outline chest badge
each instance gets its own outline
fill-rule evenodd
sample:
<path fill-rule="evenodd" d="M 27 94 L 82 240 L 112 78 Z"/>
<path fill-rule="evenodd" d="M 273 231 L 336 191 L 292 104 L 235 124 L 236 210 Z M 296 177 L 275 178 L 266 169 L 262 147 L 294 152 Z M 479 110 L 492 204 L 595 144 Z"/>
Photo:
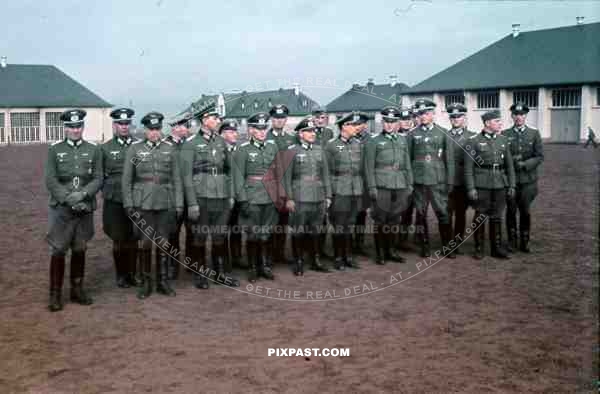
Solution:
<path fill-rule="evenodd" d="M 62 153 L 57 153 L 57 156 L 60 157 L 58 158 L 62 160 L 67 153 L 65 152 L 60 152 Z"/>

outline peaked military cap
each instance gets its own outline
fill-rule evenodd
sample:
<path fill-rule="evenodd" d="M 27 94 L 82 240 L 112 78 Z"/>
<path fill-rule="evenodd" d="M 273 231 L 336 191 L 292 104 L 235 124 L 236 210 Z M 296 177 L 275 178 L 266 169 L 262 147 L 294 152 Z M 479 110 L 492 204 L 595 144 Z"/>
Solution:
<path fill-rule="evenodd" d="M 263 112 L 259 112 L 251 116 L 247 119 L 247 125 L 259 129 L 266 129 L 268 126 L 268 121 L 270 117 L 267 113 Z"/>
<path fill-rule="evenodd" d="M 420 114 L 435 109 L 436 105 L 434 102 L 426 98 L 420 98 L 418 99 L 417 99 L 414 105 L 414 109 Z"/>
<path fill-rule="evenodd" d="M 400 111 L 398 107 L 394 106 L 385 106 L 380 112 L 384 121 L 393 122 L 397 122 L 400 118 Z"/>
<path fill-rule="evenodd" d="M 110 116 L 113 120 L 113 122 L 127 124 L 131 123 L 133 115 L 135 114 L 134 110 L 133 110 L 129 108 L 118 108 L 116 109 L 115 109 L 110 112 Z"/>
<path fill-rule="evenodd" d="M 314 118 L 311 116 L 305 118 L 295 127 L 295 131 L 315 131 L 316 125 L 314 122 Z"/>
<path fill-rule="evenodd" d="M 399 119 L 402 120 L 410 120 L 413 118 L 414 114 L 411 108 L 403 106 L 399 108 Z"/>
<path fill-rule="evenodd" d="M 232 130 L 237 131 L 239 127 L 239 125 L 236 120 L 230 119 L 229 119 L 220 124 L 219 129 L 219 133 L 220 133 L 226 130 Z"/>
<path fill-rule="evenodd" d="M 339 126 L 343 126 L 341 125 L 348 123 L 355 124 L 359 124 L 366 123 L 369 119 L 367 115 L 363 113 L 361 113 L 357 111 L 354 111 L 342 117 L 335 123 Z"/>
<path fill-rule="evenodd" d="M 480 116 L 483 122 L 490 120 L 497 119 L 501 118 L 501 114 L 500 111 L 496 110 L 494 110 L 486 112 Z"/>
<path fill-rule="evenodd" d="M 446 107 L 446 111 L 447 111 L 449 117 L 452 118 L 459 117 L 465 115 L 467 112 L 467 107 L 460 103 L 452 103 Z"/>
<path fill-rule="evenodd" d="M 144 116 L 141 120 L 141 122 L 146 128 L 151 129 L 161 129 L 162 127 L 162 122 L 164 118 L 162 114 L 158 112 L 152 111 Z"/>
<path fill-rule="evenodd" d="M 312 111 L 312 115 L 315 116 L 319 116 L 323 114 L 326 114 L 326 111 L 322 109 L 316 109 Z"/>
<path fill-rule="evenodd" d="M 519 102 L 518 102 L 511 105 L 510 110 L 512 114 L 527 114 L 529 111 L 529 107 L 523 103 Z"/>
<path fill-rule="evenodd" d="M 197 111 L 193 113 L 193 118 L 201 119 L 210 116 L 215 116 L 220 117 L 220 113 L 219 113 L 216 108 L 216 104 L 213 100 L 198 109 Z"/>
<path fill-rule="evenodd" d="M 185 113 L 181 115 L 177 117 L 176 117 L 168 123 L 172 127 L 183 125 L 188 126 L 192 118 L 192 114 L 189 113 Z"/>
<path fill-rule="evenodd" d="M 84 119 L 87 114 L 85 110 L 81 109 L 72 109 L 65 111 L 61 114 L 60 119 L 64 124 L 65 126 L 78 127 L 84 125 Z"/>
<path fill-rule="evenodd" d="M 289 111 L 288 107 L 282 104 L 277 104 L 272 107 L 269 112 L 270 116 L 274 118 L 284 118 L 288 116 L 289 112 Z"/>

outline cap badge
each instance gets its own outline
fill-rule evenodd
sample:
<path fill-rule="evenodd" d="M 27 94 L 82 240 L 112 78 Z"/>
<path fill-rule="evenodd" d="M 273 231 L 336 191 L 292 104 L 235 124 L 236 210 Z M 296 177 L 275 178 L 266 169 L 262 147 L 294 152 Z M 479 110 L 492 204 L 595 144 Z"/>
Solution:
<path fill-rule="evenodd" d="M 120 119 L 127 119 L 127 113 L 124 112 L 120 114 Z"/>
<path fill-rule="evenodd" d="M 76 122 L 79 121 L 79 116 L 75 115 L 72 115 L 70 118 L 70 119 L 72 122 Z"/>
<path fill-rule="evenodd" d="M 283 109 L 279 108 L 276 110 L 277 115 L 278 114 L 282 114 L 284 112 Z"/>
<path fill-rule="evenodd" d="M 150 123 L 154 125 L 159 123 L 158 119 L 156 118 L 152 118 L 150 121 Z"/>

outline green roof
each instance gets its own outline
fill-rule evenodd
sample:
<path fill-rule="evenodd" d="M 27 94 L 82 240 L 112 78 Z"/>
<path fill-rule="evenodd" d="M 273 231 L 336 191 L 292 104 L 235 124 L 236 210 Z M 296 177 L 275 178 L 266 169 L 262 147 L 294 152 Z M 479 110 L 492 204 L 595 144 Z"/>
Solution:
<path fill-rule="evenodd" d="M 386 84 L 375 84 L 370 82 L 365 85 L 356 84 L 349 90 L 329 103 L 326 107 L 328 112 L 349 112 L 354 110 L 367 111 L 379 111 L 384 107 L 390 105 L 401 105 L 401 96 L 408 88 L 407 84 L 399 83 L 395 83 L 393 87 L 390 83 Z"/>
<path fill-rule="evenodd" d="M 461 61 L 410 88 L 407 93 L 428 93 L 435 92 L 550 85 L 564 85 L 600 82 L 600 23 L 593 23 L 519 33 L 516 37 L 509 35 Z"/>
<path fill-rule="evenodd" d="M 113 106 L 52 65 L 27 65 L 7 64 L 6 67 L 0 67 L 0 107 L 22 108 L 27 107 L 110 107 Z"/>
<path fill-rule="evenodd" d="M 224 93 L 225 107 L 226 118 L 246 118 L 257 112 L 269 112 L 272 106 L 279 104 L 283 104 L 288 107 L 290 116 L 305 116 L 311 113 L 312 110 L 319 108 L 319 104 L 301 91 L 296 95 L 294 89 L 279 89 L 270 91 L 231 93 Z M 218 95 L 203 95 L 194 103 L 197 108 L 201 107 L 214 100 L 216 104 Z M 191 109 L 188 107 L 184 112 Z"/>

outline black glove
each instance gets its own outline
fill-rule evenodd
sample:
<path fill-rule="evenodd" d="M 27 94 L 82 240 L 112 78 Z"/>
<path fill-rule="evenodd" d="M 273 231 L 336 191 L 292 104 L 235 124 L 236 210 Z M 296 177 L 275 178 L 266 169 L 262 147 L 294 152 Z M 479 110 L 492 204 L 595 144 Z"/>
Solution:
<path fill-rule="evenodd" d="M 84 199 L 86 197 L 86 193 L 83 191 L 76 191 L 72 192 L 66 197 L 65 202 L 68 206 L 73 206 Z"/>
<path fill-rule="evenodd" d="M 75 204 L 70 208 L 76 213 L 81 214 L 91 212 L 91 210 L 85 202 L 79 202 Z"/>

